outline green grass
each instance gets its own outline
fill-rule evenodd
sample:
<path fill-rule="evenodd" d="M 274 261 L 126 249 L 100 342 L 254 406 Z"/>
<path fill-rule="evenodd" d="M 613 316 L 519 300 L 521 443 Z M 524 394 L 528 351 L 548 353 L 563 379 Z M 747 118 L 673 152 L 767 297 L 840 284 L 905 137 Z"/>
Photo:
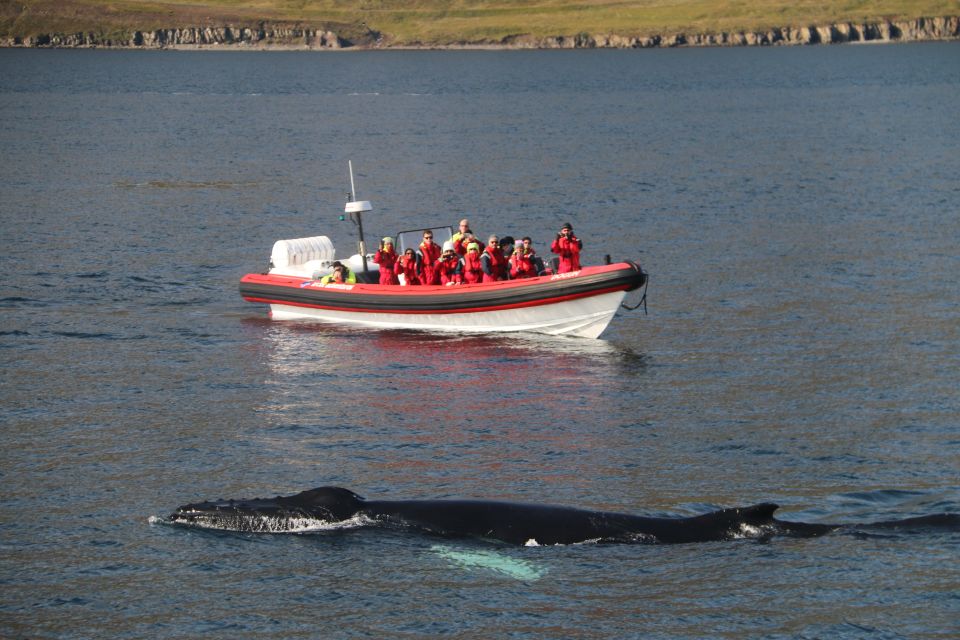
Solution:
<path fill-rule="evenodd" d="M 349 37 L 369 28 L 382 33 L 389 44 L 429 43 L 433 44 L 497 42 L 509 35 L 527 34 L 538 37 L 586 33 L 591 34 L 648 35 L 664 33 L 706 33 L 765 30 L 774 27 L 795 27 L 843 22 L 872 22 L 884 19 L 910 19 L 925 16 L 951 16 L 960 14 L 960 0 L 572 0 L 122 0 L 110 2 L 99 0 L 0 0 L 0 35 L 28 36 L 43 33 L 89 32 L 114 33 L 135 29 L 153 29 L 192 26 L 252 26 L 261 22 L 328 28 Z"/>

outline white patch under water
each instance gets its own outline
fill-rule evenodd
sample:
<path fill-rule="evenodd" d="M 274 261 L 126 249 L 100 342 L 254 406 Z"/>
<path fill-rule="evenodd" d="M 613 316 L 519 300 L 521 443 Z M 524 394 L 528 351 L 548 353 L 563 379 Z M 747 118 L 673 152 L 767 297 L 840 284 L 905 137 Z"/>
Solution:
<path fill-rule="evenodd" d="M 546 571 L 525 560 L 513 558 L 501 553 L 493 551 L 464 550 L 442 545 L 434 545 L 430 548 L 441 557 L 467 570 L 483 569 L 495 572 L 521 581 L 536 581 L 543 577 Z"/>

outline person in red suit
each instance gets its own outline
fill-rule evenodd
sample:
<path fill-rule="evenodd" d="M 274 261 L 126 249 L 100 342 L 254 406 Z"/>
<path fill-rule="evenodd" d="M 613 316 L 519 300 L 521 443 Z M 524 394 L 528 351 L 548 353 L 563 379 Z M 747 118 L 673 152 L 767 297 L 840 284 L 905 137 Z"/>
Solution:
<path fill-rule="evenodd" d="M 489 241 L 481 257 L 481 266 L 483 273 L 482 281 L 486 283 L 500 281 L 507 279 L 507 260 L 502 251 L 498 237 L 494 235 L 489 237 Z"/>
<path fill-rule="evenodd" d="M 560 256 L 559 262 L 558 273 L 563 273 L 580 270 L 580 253 L 582 249 L 582 242 L 575 236 L 572 226 L 569 222 L 564 224 L 551 246 L 551 251 Z"/>
<path fill-rule="evenodd" d="M 515 279 L 535 277 L 537 274 L 536 257 L 536 253 L 532 246 L 532 241 L 530 237 L 524 237 L 521 242 L 517 246 L 510 258 L 511 276 Z"/>
<path fill-rule="evenodd" d="M 478 243 L 472 242 L 467 247 L 467 251 L 463 259 L 464 260 L 463 273 L 464 282 L 468 284 L 477 283 L 481 281 L 483 274 L 480 259 L 480 248 Z"/>
<path fill-rule="evenodd" d="M 393 246 L 393 239 L 390 237 L 384 237 L 380 243 L 379 249 L 374 256 L 373 261 L 379 265 L 379 284 L 384 285 L 399 285 L 399 281 L 397 277 L 396 265 L 398 261 L 398 256 Z"/>
<path fill-rule="evenodd" d="M 403 274 L 403 285 L 421 285 L 419 259 L 413 248 L 407 248 L 399 260 L 397 270 L 398 276 Z"/>
<path fill-rule="evenodd" d="M 438 264 L 441 254 L 441 250 L 440 246 L 433 242 L 433 233 L 428 230 L 423 232 L 423 240 L 419 246 L 419 251 L 421 271 L 421 283 L 427 285 L 439 285 L 441 281 Z"/>
<path fill-rule="evenodd" d="M 439 273 L 441 284 L 448 285 L 461 284 L 463 281 L 463 265 L 460 257 L 453 248 L 453 243 L 449 241 L 443 246 L 443 252 L 438 263 L 437 271 Z"/>

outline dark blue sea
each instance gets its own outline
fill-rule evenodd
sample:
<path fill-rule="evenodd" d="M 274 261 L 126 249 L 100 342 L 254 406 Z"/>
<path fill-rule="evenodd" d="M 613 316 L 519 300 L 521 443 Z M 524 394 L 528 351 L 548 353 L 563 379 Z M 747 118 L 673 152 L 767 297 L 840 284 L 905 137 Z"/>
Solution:
<path fill-rule="evenodd" d="M 781 519 L 856 523 L 960 510 L 960 43 L 912 45 L 633 51 L 283 53 L 0 50 L 0 434 L 0 636 L 7 638 L 944 638 L 960 636 L 960 533 L 953 531 L 735 540 L 700 544 L 512 547 L 488 541 L 442 539 L 410 531 L 366 529 L 280 535 L 214 533 L 165 525 L 158 519 L 188 501 L 289 494 L 320 485 L 341 485 L 369 498 L 493 498 L 680 517 L 769 500 L 781 504 Z M 243 273 L 264 270 L 275 239 L 329 234 L 343 255 L 354 251 L 355 227 L 338 219 L 350 187 L 347 161 L 353 161 L 358 195 L 375 206 L 364 222 L 369 238 L 468 218 L 477 232 L 531 236 L 542 255 L 562 222 L 571 222 L 584 242 L 584 262 L 634 258 L 651 274 L 647 311 L 621 311 L 600 340 L 373 331 L 268 320 L 265 307 L 242 302 L 236 287 Z"/>

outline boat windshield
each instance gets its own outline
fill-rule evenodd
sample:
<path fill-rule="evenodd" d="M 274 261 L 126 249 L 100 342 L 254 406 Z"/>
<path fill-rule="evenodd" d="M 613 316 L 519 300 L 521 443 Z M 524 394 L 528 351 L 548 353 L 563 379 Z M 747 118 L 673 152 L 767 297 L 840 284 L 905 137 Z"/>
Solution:
<path fill-rule="evenodd" d="M 433 234 L 433 241 L 442 248 L 443 244 L 452 238 L 452 228 L 449 226 L 430 228 L 402 231 L 397 234 L 397 251 L 401 254 L 408 248 L 418 249 L 423 239 L 423 233 L 430 230 Z"/>

